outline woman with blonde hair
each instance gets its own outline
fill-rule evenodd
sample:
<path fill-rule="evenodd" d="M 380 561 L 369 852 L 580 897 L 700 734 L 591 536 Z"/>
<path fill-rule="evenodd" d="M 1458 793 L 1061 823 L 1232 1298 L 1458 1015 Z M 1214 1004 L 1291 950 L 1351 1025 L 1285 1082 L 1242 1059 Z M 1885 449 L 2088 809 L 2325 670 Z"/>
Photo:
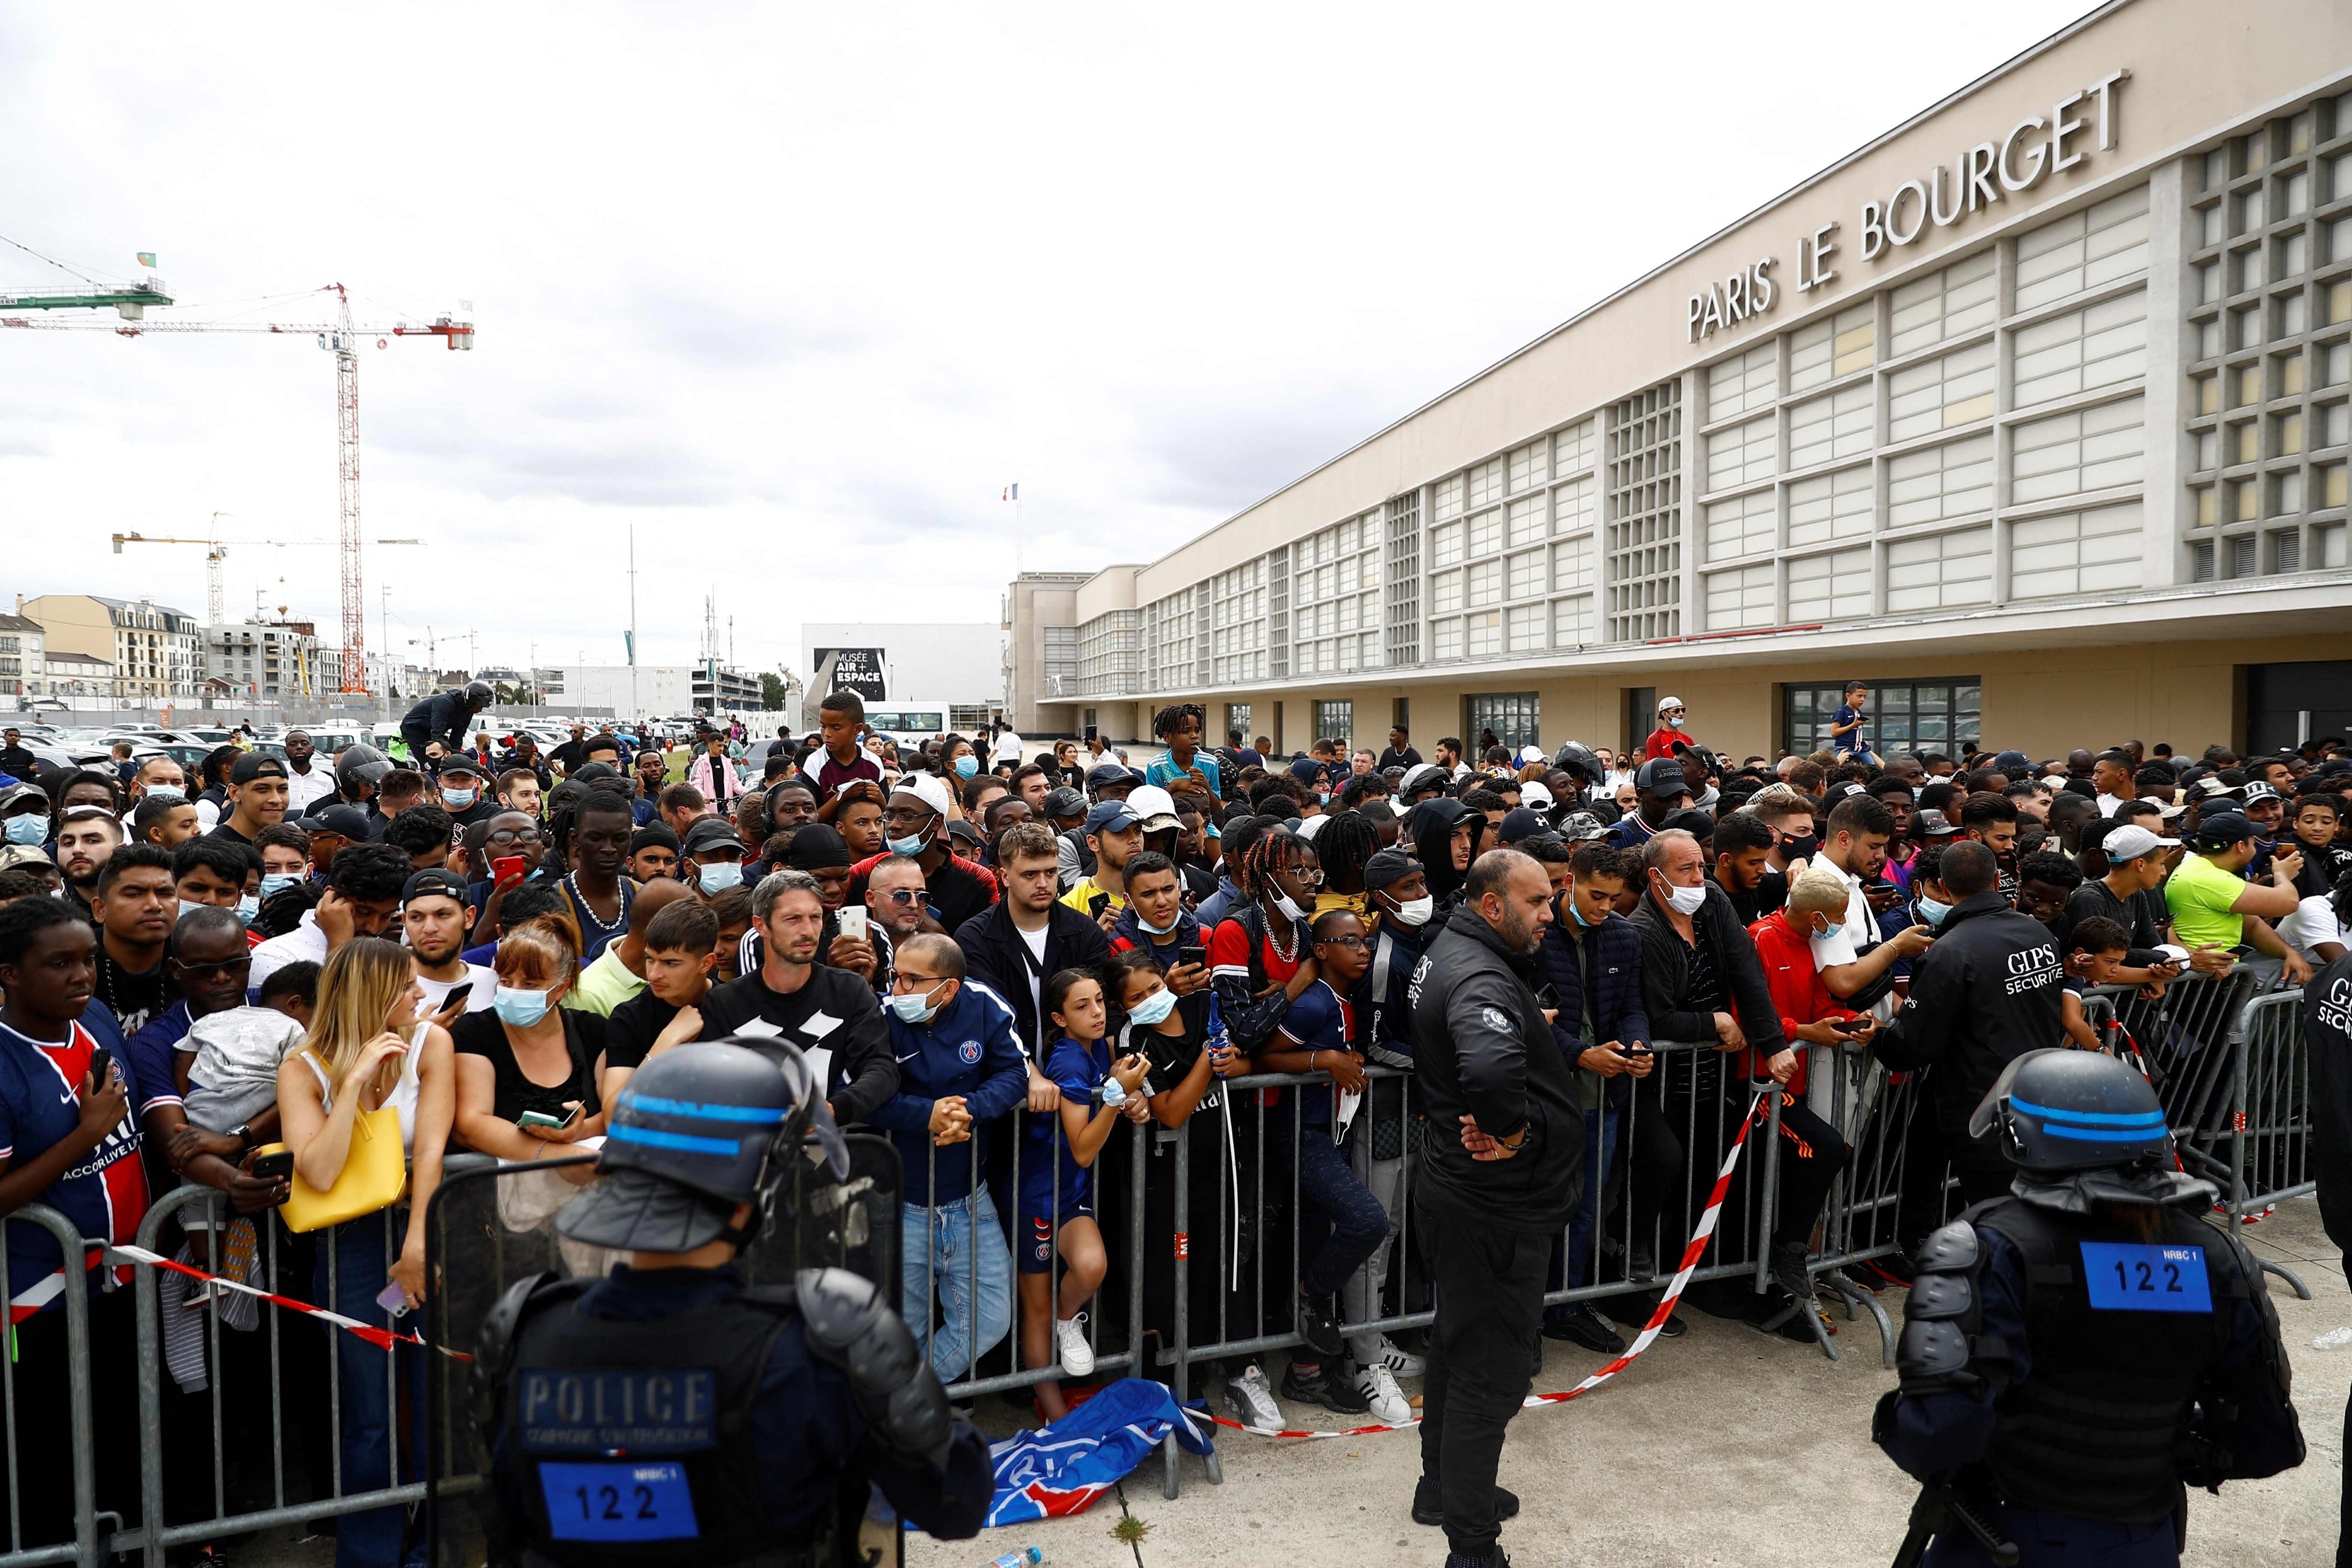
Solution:
<path fill-rule="evenodd" d="M 334 1186 L 348 1157 L 360 1114 L 394 1109 L 410 1166 L 404 1238 L 395 1255 L 390 1229 L 400 1205 L 337 1226 L 319 1247 L 315 1300 L 344 1316 L 387 1328 L 393 1323 L 385 1300 L 395 1288 L 406 1311 L 423 1300 L 425 1218 L 455 1116 L 455 1075 L 449 1034 L 430 1021 L 407 949 L 389 941 L 362 937 L 346 942 L 330 955 L 320 972 L 312 1022 L 305 1041 L 279 1066 L 278 1095 L 284 1137 L 302 1182 L 321 1193 Z M 350 1334 L 336 1334 L 341 1420 L 341 1487 L 346 1495 L 393 1484 L 392 1443 L 396 1422 L 380 1350 Z M 394 1506 L 343 1516 L 337 1528 L 336 1568 L 389 1568 L 402 1562 L 405 1509 Z M 412 1346 L 397 1346 L 400 1375 L 409 1381 L 421 1371 Z M 423 1424 L 404 1469 L 404 1479 L 421 1474 Z M 422 1564 L 421 1541 L 405 1561 Z"/>
<path fill-rule="evenodd" d="M 560 1005 L 577 981 L 579 956 L 563 927 L 535 917 L 503 934 L 496 955 L 497 992 L 492 1008 L 466 1015 L 453 1026 L 457 1090 L 456 1131 L 465 1147 L 509 1161 L 531 1161 L 566 1153 L 570 1144 L 603 1134 L 605 1120 L 596 1088 L 604 1051 L 604 1017 Z M 584 1182 L 592 1167 L 582 1166 L 575 1179 Z"/>

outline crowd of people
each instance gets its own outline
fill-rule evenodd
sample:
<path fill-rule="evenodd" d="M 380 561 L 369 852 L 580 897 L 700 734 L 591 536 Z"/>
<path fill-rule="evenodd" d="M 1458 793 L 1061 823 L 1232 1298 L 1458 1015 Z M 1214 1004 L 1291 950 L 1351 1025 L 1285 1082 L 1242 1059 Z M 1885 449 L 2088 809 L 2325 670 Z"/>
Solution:
<path fill-rule="evenodd" d="M 1286 1427 L 1281 1400 L 1383 1423 L 1414 1415 L 1400 1380 L 1426 1379 L 1427 1445 L 1501 1443 L 1464 1393 L 1527 1373 L 1489 1364 L 1523 1330 L 1612 1355 L 1656 1297 L 1559 1305 L 1429 1342 L 1360 1327 L 1505 1275 L 1542 1293 L 1658 1272 L 1758 1085 L 1779 1101 L 1771 1290 L 1687 1300 L 1811 1341 L 1809 1247 L 1850 1141 L 1807 1084 L 1817 1051 L 1868 1051 L 1891 1072 L 1927 1073 L 1911 1139 L 1907 1238 L 1942 1224 L 1945 1167 L 1969 1202 L 2003 1189 L 2009 1169 L 1968 1119 L 2009 1060 L 2039 1047 L 2104 1045 L 2081 1000 L 2095 985 L 2158 988 L 2251 964 L 2296 984 L 2352 944 L 2352 753 L 2339 737 L 2262 757 L 2126 742 L 2036 760 L 2016 751 L 1881 754 L 1856 682 L 1824 752 L 1735 759 L 1709 749 L 1674 698 L 1639 752 L 1439 739 L 1425 758 L 1401 725 L 1379 752 L 1335 735 L 1294 756 L 1237 732 L 1213 745 L 1199 706 L 1159 710 L 1148 769 L 1098 740 L 1031 748 L 1009 731 L 903 746 L 871 734 L 855 693 L 829 694 L 815 731 L 640 750 L 584 724 L 555 749 L 472 731 L 480 702 L 450 691 L 409 715 L 404 764 L 363 743 L 322 755 L 297 731 L 278 756 L 226 747 L 190 778 L 170 759 L 62 771 L 0 749 L 0 1210 L 48 1204 L 89 1238 L 130 1243 L 154 1199 L 185 1184 L 223 1194 L 216 1223 L 185 1207 L 165 1240 L 199 1266 L 250 1279 L 263 1232 L 296 1188 L 331 1194 L 398 1137 L 406 1197 L 328 1231 L 278 1235 L 278 1288 L 380 1325 L 425 1297 L 423 1214 L 450 1153 L 525 1160 L 596 1142 L 630 1075 L 685 1042 L 781 1037 L 811 1053 L 835 1120 L 891 1139 L 902 1156 L 902 1313 L 942 1383 L 1028 1368 L 1039 1414 L 1058 1416 L 1108 1346 L 1163 1378 L 1175 1305 L 1173 1148 L 1187 1151 L 1192 1344 L 1296 1335 L 1277 1381 L 1262 1349 L 1221 1357 L 1224 1400 L 1246 1425 Z M 334 1442 L 345 1493 L 415 1474 L 416 1440 L 371 1344 L 288 1333 L 278 1352 L 319 1496 Z M 18 1340 L 16 1468 L 29 1541 L 70 1536 L 65 1445 L 24 1441 L 24 1413 L 67 1386 L 60 1303 L 77 1270 L 47 1230 L 7 1226 L 7 1294 Z M 128 1301 L 95 1264 L 87 1277 L 100 1443 L 134 1453 L 135 1333 Z M 219 1335 L 232 1483 L 269 1423 L 267 1334 Z M 341 1568 L 420 1561 L 421 1542 L 395 1507 L 331 1519 Z M 167 1447 L 205 1452 L 205 1347 L 182 1334 L 165 1391 Z M 1435 1494 L 1413 1510 L 1468 1547 L 1512 1505 Z M 174 1516 L 206 1517 L 209 1461 L 166 1467 Z M 1141 1294 L 1142 1344 L 1098 1304 L 1113 1286 Z M 329 1354 L 341 1364 L 337 1414 L 310 1396 Z M 1130 1204 L 1160 1243 L 1124 1247 Z"/>

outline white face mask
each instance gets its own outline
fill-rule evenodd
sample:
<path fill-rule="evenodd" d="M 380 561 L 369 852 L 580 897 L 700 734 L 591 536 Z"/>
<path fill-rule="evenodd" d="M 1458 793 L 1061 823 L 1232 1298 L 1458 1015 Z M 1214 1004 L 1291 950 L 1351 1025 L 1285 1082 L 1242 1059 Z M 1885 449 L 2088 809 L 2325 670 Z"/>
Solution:
<path fill-rule="evenodd" d="M 1393 918 L 1403 924 L 1415 927 L 1424 924 L 1431 917 L 1433 911 L 1434 897 L 1424 895 L 1416 899 L 1400 902 L 1393 913 Z"/>
<path fill-rule="evenodd" d="M 1695 915 L 1706 903 L 1706 888 L 1704 883 L 1687 887 L 1664 883 L 1662 879 L 1662 884 L 1668 905 L 1676 912 L 1686 916 Z"/>
<path fill-rule="evenodd" d="M 1277 889 L 1276 894 L 1276 907 L 1284 915 L 1294 921 L 1306 920 L 1305 911 L 1286 893 Z"/>

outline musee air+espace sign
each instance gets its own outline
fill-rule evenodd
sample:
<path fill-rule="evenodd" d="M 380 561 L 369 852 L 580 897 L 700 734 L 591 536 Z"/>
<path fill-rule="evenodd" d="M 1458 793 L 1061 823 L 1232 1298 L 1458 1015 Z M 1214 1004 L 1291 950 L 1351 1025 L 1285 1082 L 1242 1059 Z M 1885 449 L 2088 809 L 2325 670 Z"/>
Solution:
<path fill-rule="evenodd" d="M 1949 227 L 2009 195 L 2022 195 L 2045 178 L 2082 163 L 2091 151 L 2084 143 L 2095 127 L 2098 153 L 2114 149 L 2116 98 L 2129 71 L 2118 68 L 2090 86 L 2058 101 L 2047 118 L 2035 114 L 2017 122 L 1999 142 L 1985 140 L 1969 147 L 1949 166 L 1937 165 L 1927 177 L 1905 181 L 1883 200 L 1864 201 L 1859 215 L 1860 258 L 1867 263 L 1917 242 L 1931 227 Z M 1687 341 L 1695 343 L 1772 309 L 1780 291 L 1770 273 L 1778 259 L 1769 255 L 1687 299 Z M 1830 262 L 1840 251 L 1841 224 L 1832 220 L 1797 238 L 1795 289 L 1809 293 L 1839 277 Z"/>

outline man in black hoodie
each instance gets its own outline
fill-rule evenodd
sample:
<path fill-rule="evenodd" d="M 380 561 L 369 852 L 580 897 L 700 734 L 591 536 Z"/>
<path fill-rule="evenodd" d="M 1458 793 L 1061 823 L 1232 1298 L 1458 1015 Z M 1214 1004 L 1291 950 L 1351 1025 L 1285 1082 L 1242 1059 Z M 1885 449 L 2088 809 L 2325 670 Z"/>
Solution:
<path fill-rule="evenodd" d="M 1429 894 L 1434 899 L 1436 922 L 1442 922 L 1462 900 L 1462 890 L 1466 871 L 1477 856 L 1486 826 L 1486 818 L 1455 797 L 1439 796 L 1413 807 L 1404 828 L 1426 876 Z"/>
<path fill-rule="evenodd" d="M 1552 1244 L 1575 1210 L 1585 1135 L 1569 1065 L 1533 989 L 1543 932 L 1553 918 L 1550 881 L 1542 865 L 1523 852 L 1493 850 L 1471 864 L 1461 903 L 1429 942 L 1409 986 L 1416 1065 L 1430 1130 L 1413 1194 L 1438 1301 L 1426 1356 L 1421 1476 L 1412 1508 L 1415 1521 L 1444 1525 L 1452 1564 L 1499 1563 L 1499 1521 L 1516 1512 L 1518 1500 L 1495 1484 L 1506 1427 L 1531 1386 L 1544 1282 Z"/>
<path fill-rule="evenodd" d="M 2040 921 L 2016 911 L 1999 890 L 2000 868 L 1991 848 L 1965 839 L 1944 849 L 1940 879 L 1957 901 L 1939 927 L 1935 945 L 1915 960 L 1906 1005 L 1877 1037 L 1878 1058 L 1893 1071 L 1936 1066 L 1924 1083 L 1937 1130 L 1950 1156 L 1965 1205 L 2007 1193 L 2014 1171 L 1993 1141 L 1969 1138 L 1968 1125 L 1972 1113 L 2008 1063 L 2029 1051 L 2064 1046 L 2062 1003 L 2064 978 L 2055 938 Z M 1905 1215 L 1907 1241 L 1941 1224 L 1941 1215 Z"/>

